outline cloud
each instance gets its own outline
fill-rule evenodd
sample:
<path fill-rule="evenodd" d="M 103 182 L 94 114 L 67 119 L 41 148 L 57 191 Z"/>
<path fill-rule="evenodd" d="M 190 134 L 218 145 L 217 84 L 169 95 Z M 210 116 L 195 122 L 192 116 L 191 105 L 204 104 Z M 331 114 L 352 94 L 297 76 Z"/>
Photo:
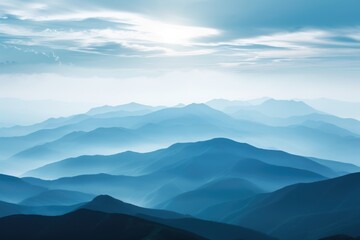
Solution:
<path fill-rule="evenodd" d="M 180 18 L 169 21 L 163 20 L 154 14 L 154 4 L 139 0 L 133 3 L 122 3 L 90 1 L 85 6 L 83 1 L 72 6 L 65 0 L 49 2 L 32 0 L 25 2 L 15 0 L 0 2 L 0 43 L 4 46 L 0 50 L 0 62 L 19 64 L 29 64 L 31 53 L 36 60 L 34 64 L 41 63 L 54 64 L 73 64 L 83 66 L 99 63 L 99 67 L 128 67 L 131 63 L 133 68 L 160 67 L 178 69 L 191 67 L 191 64 L 208 68 L 219 68 L 244 70 L 268 67 L 300 67 L 313 63 L 326 65 L 329 61 L 346 62 L 353 64 L 360 60 L 360 26 L 346 26 L 324 27 L 320 24 L 314 27 L 301 27 L 286 28 L 274 23 L 274 27 L 254 28 L 252 31 L 248 30 L 263 21 L 263 16 L 231 16 L 223 15 L 216 19 L 208 18 L 198 23 L 193 19 L 199 19 L 194 14 L 186 19 Z M 209 7 L 217 6 L 219 14 L 225 10 L 213 1 L 208 1 L 197 1 L 173 2 L 177 6 L 186 6 L 190 13 L 202 6 L 206 12 L 199 15 L 212 13 L 217 16 Z M 226 7 L 226 11 L 232 6 L 242 6 L 245 10 L 251 6 L 255 9 L 265 8 L 247 0 L 242 3 L 231 1 Z M 244 21 L 235 26 L 220 28 L 221 24 L 210 25 L 213 21 L 224 22 L 232 20 L 236 21 Z M 44 59 L 36 56 L 39 52 L 49 57 Z M 132 6 L 132 10 L 114 6 L 124 6 Z M 163 4 L 164 11 L 170 8 L 167 4 Z M 151 9 L 145 14 L 143 9 L 147 7 Z M 286 2 L 282 2 L 282 6 L 289 8 Z M 21 58 L 20 51 L 27 57 Z M 134 8 L 142 12 L 134 12 Z M 244 26 L 249 21 L 249 27 Z M 131 57 L 138 60 L 129 60 Z"/>
<path fill-rule="evenodd" d="M 232 56 L 232 61 L 219 63 L 221 66 L 232 67 L 237 67 L 251 63 L 280 63 L 292 61 L 305 61 L 310 62 L 320 58 L 324 61 L 332 59 L 336 59 L 339 61 L 346 61 L 355 58 L 359 59 L 360 47 L 360 41 L 356 39 L 357 33 L 360 33 L 359 28 L 353 28 L 351 29 L 329 29 L 325 30 L 315 29 L 303 30 L 291 32 L 282 32 L 265 35 L 257 36 L 250 38 L 240 38 L 226 42 L 210 43 L 209 45 L 218 48 L 222 48 L 228 54 L 229 58 Z M 344 41 L 345 37 L 349 41 Z"/>
<path fill-rule="evenodd" d="M 219 31 L 211 28 L 167 23 L 153 19 L 143 15 L 127 12 L 103 9 L 73 10 L 66 9 L 54 12 L 50 5 L 30 3 L 24 4 L 20 11 L 14 4 L 5 2 L 0 4 L 2 6 L 3 22 L 0 26 L 0 33 L 6 37 L 2 44 L 30 46 L 40 46 L 55 49 L 59 49 L 71 51 L 79 51 L 100 54 L 125 55 L 121 52 L 115 51 L 105 53 L 98 51 L 99 47 L 110 45 L 117 45 L 123 48 L 127 48 L 139 52 L 143 52 L 142 56 L 159 56 L 163 55 L 170 56 L 183 56 L 200 55 L 212 53 L 213 50 L 194 47 L 193 44 L 198 39 L 218 35 Z M 95 27 L 91 24 L 85 24 L 81 27 L 75 27 L 78 23 L 95 19 L 104 22 L 102 27 Z M 6 16 L 12 16 L 11 20 Z M 69 27 L 64 27 L 67 23 Z"/>

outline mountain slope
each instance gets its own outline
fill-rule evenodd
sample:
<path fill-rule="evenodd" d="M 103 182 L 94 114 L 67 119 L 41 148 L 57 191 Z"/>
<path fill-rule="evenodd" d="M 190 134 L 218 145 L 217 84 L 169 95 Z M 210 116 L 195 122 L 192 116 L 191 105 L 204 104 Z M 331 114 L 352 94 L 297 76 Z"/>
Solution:
<path fill-rule="evenodd" d="M 21 214 L 23 211 L 22 207 L 16 204 L 9 203 L 1 201 L 0 202 L 0 217 L 2 217 L 17 214 Z"/>
<path fill-rule="evenodd" d="M 297 124 L 309 121 L 321 122 L 331 124 L 359 135 L 360 133 L 360 121 L 355 119 L 347 118 L 341 118 L 333 115 L 314 113 L 311 114 L 302 116 L 296 116 L 286 119 L 284 119 L 277 124 L 286 124 L 288 125 L 293 124 Z"/>
<path fill-rule="evenodd" d="M 0 201 L 3 201 L 13 203 L 17 203 L 27 198 L 32 197 L 46 190 L 45 188 L 39 187 L 28 183 L 19 178 L 14 177 L 0 174 Z"/>
<path fill-rule="evenodd" d="M 58 130 L 48 129 L 42 129 L 24 136 L 10 137 L 0 137 L 0 144 L 2 147 L 0 150 L 1 158 L 4 159 L 8 158 L 17 153 L 36 146 L 37 145 L 45 144 L 45 143 L 53 141 L 59 138 L 68 133 L 67 129 L 61 128 L 56 129 Z"/>
<path fill-rule="evenodd" d="M 201 220 L 195 218 L 175 219 L 161 219 L 151 218 L 151 220 L 171 226 L 177 228 L 190 231 L 211 240 L 275 240 L 275 238 L 257 231 L 250 229 L 233 225 L 216 222 Z"/>
<path fill-rule="evenodd" d="M 351 173 L 360 172 L 360 167 L 356 165 L 349 163 L 335 161 L 329 160 L 319 159 L 315 158 L 311 158 L 312 160 L 317 162 L 334 170 L 341 173 L 347 173 L 347 174 Z"/>
<path fill-rule="evenodd" d="M 360 221 L 359 217 L 360 185 L 360 173 L 355 173 L 344 176 L 319 182 L 303 184 L 296 184 L 279 190 L 272 193 L 264 194 L 253 199 L 246 206 L 239 210 L 228 214 L 226 218 L 228 222 L 234 223 L 269 233 L 284 239 L 315 239 L 315 237 L 323 237 L 333 235 L 337 233 L 352 234 L 360 235 L 360 231 L 357 225 Z"/>
<path fill-rule="evenodd" d="M 27 182 L 46 187 L 50 189 L 60 189 L 74 191 L 78 191 L 90 194 L 99 195 L 110 195 L 128 202 L 135 203 L 133 204 L 144 206 L 146 197 L 149 193 L 155 190 L 159 186 L 160 186 L 169 179 L 169 175 L 146 175 L 137 177 L 121 176 L 117 176 L 105 174 L 96 174 L 92 175 L 84 175 L 73 177 L 59 179 L 51 181 L 45 181 L 40 179 L 28 178 L 22 178 Z"/>
<path fill-rule="evenodd" d="M 47 216 L 56 216 L 65 214 L 73 211 L 79 208 L 79 207 L 84 204 L 79 204 L 67 206 L 55 206 L 57 205 L 51 206 L 28 206 L 24 205 L 16 204 L 0 201 L 0 217 L 4 217 L 13 215 L 24 214 L 33 214 Z"/>
<path fill-rule="evenodd" d="M 359 236 L 360 232 L 360 208 L 354 208 L 352 209 L 340 210 L 336 210 L 328 212 L 318 213 L 301 216 L 289 220 L 289 221 L 275 229 L 272 234 L 282 239 L 286 239 L 290 238 L 296 240 L 302 240 L 319 239 L 324 237 L 329 236 L 345 233 L 354 236 Z"/>
<path fill-rule="evenodd" d="M 63 190 L 50 190 L 42 192 L 41 193 L 35 196 L 25 199 L 21 202 L 20 203 L 21 205 L 32 206 L 50 206 L 75 205 L 77 204 L 86 202 L 92 199 L 93 199 L 94 195 L 88 194 L 83 193 L 79 192 Z"/>
<path fill-rule="evenodd" d="M 123 153 L 112 155 L 92 155 L 94 156 L 86 155 L 82 156 L 73 158 L 69 158 L 64 160 L 49 164 L 39 168 L 30 171 L 24 174 L 24 176 L 40 177 L 41 178 L 49 179 L 75 176 L 87 174 L 108 173 L 112 173 L 117 169 L 122 170 L 117 172 L 119 174 L 128 175 L 132 175 L 137 174 L 135 170 L 133 171 L 134 166 L 140 165 L 139 162 L 143 162 L 143 154 L 139 153 L 133 152 L 128 151 Z"/>
<path fill-rule="evenodd" d="M 118 213 L 135 216 L 140 215 L 145 215 L 153 217 L 168 219 L 185 217 L 183 215 L 173 212 L 162 210 L 151 209 L 143 208 L 130 204 L 123 202 L 119 200 L 106 195 L 100 195 L 95 198 L 91 201 L 81 206 L 81 208 L 97 211 L 109 213 Z"/>
<path fill-rule="evenodd" d="M 36 167 L 69 157 L 70 156 L 78 156 L 86 153 L 89 154 L 94 154 L 101 152 L 104 154 L 116 152 L 120 150 L 124 150 L 131 146 L 147 142 L 149 140 L 143 137 L 132 130 L 120 128 L 99 128 L 90 132 L 74 132 L 66 135 L 55 141 L 40 145 L 34 147 L 23 151 L 15 155 L 6 161 L 2 162 L 2 164 L 6 171 L 11 173 L 18 172 L 23 172 L 29 169 Z"/>
<path fill-rule="evenodd" d="M 178 212 L 190 214 L 195 215 L 199 212 L 211 206 L 216 204 L 233 200 L 244 199 L 255 195 L 263 192 L 263 190 L 248 181 L 242 179 L 236 178 L 228 178 L 212 181 L 196 189 L 179 195 L 159 205 L 158 208 L 166 209 L 171 210 Z"/>

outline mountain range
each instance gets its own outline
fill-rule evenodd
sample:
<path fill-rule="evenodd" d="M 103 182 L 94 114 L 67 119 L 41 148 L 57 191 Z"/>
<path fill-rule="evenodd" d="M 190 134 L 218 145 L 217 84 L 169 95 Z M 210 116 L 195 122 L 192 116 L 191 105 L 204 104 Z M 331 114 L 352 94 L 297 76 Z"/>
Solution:
<path fill-rule="evenodd" d="M 263 239 L 296 240 L 335 239 L 359 236 L 360 209 L 357 205 L 359 197 L 360 168 L 356 165 L 360 151 L 360 121 L 332 115 L 308 102 L 297 100 L 279 100 L 263 98 L 247 101 L 213 100 L 203 104 L 178 105 L 174 107 L 156 107 L 134 103 L 116 106 L 102 106 L 68 117 L 50 119 L 33 125 L 0 128 L 0 239 L 21 239 L 25 236 L 29 239 L 69 238 L 73 237 L 91 239 L 164 239 L 259 240 Z M 14 231 L 15 226 L 23 231 Z"/>
<path fill-rule="evenodd" d="M 312 182 L 344 174 L 343 168 L 337 170 L 337 166 L 348 166 L 342 163 L 336 163 L 330 167 L 308 158 L 290 154 L 280 151 L 260 149 L 247 144 L 237 142 L 227 139 L 220 138 L 192 143 L 178 143 L 168 148 L 146 153 L 126 152 L 109 156 L 85 156 L 69 159 L 48 165 L 27 173 L 28 176 L 36 176 L 55 180 L 43 180 L 32 177 L 22 178 L 29 183 L 49 189 L 62 189 L 83 192 L 96 195 L 103 194 L 109 194 L 129 202 L 147 206 L 155 206 L 180 194 L 200 188 L 216 190 L 216 184 L 221 185 L 221 181 L 250 182 L 255 190 L 257 188 L 263 191 L 272 191 L 291 184 L 302 182 Z M 232 191 L 246 191 L 246 185 L 236 184 L 237 189 Z M 227 197 L 233 197 L 240 196 L 231 194 Z M 208 198 L 209 202 L 215 200 Z"/>
<path fill-rule="evenodd" d="M 355 173 L 317 182 L 295 184 L 270 193 L 257 193 L 247 198 L 215 205 L 199 214 L 198 217 L 211 219 L 225 223 L 218 223 L 199 219 L 169 211 L 147 209 L 135 206 L 115 199 L 109 196 L 99 196 L 88 202 L 81 204 L 61 208 L 55 206 L 46 208 L 42 207 L 18 205 L 1 202 L 0 207 L 0 216 L 14 215 L 0 219 L 1 236 L 11 236 L 18 237 L 14 231 L 8 232 L 16 224 L 22 228 L 29 225 L 36 233 L 38 226 L 36 222 L 43 218 L 42 224 L 50 222 L 56 219 L 61 219 L 67 216 L 75 216 L 84 209 L 88 212 L 94 212 L 111 215 L 107 215 L 106 219 L 112 219 L 112 214 L 120 214 L 127 218 L 131 217 L 171 228 L 192 233 L 205 239 L 223 240 L 232 239 L 268 239 L 272 238 L 258 232 L 263 232 L 277 239 L 307 239 L 311 240 L 335 236 L 329 239 L 342 239 L 335 237 L 339 234 L 345 234 L 355 236 L 360 235 L 359 229 L 360 215 L 358 204 L 359 200 L 359 183 L 360 173 Z M 50 218 L 31 215 L 26 216 L 17 215 L 35 213 L 45 215 L 57 215 L 60 217 Z M 71 217 L 66 219 L 69 224 L 74 221 L 82 220 L 76 217 Z M 53 226 L 55 232 L 62 228 L 59 226 Z M 51 225 L 45 225 L 48 229 L 52 229 Z M 34 229 L 31 222 L 36 223 Z M 87 215 L 90 219 L 93 215 Z M 131 222 L 136 221 L 132 218 Z"/>
<path fill-rule="evenodd" d="M 356 146 L 360 144 L 360 122 L 353 119 L 343 119 L 315 111 L 309 115 L 295 116 L 282 120 L 283 118 L 265 117 L 272 120 L 242 118 L 236 119 L 224 113 L 202 104 L 194 104 L 183 107 L 169 108 L 154 111 L 145 115 L 118 117 L 99 117 L 87 115 L 75 116 L 69 120 L 61 121 L 53 128 L 39 130 L 25 136 L 9 137 L 0 137 L 0 142 L 5 147 L 0 150 L 4 159 L 0 161 L 0 165 L 6 174 L 18 175 L 38 167 L 67 158 L 91 154 L 109 155 L 128 150 L 145 152 L 168 146 L 175 142 L 199 141 L 217 137 L 224 137 L 248 143 L 264 148 L 280 149 L 299 155 L 356 163 L 359 150 Z M 293 103 L 284 101 L 278 104 L 275 100 L 268 100 L 262 104 L 272 112 L 272 105 L 282 106 L 288 104 L 290 108 Z"/>

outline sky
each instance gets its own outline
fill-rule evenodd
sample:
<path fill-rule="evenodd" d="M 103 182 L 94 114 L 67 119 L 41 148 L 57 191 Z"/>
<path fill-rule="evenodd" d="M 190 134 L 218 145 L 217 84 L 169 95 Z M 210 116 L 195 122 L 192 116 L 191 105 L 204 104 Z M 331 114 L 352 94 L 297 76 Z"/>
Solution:
<path fill-rule="evenodd" d="M 30 100 L 51 100 L 98 105 L 105 104 L 112 105 L 134 101 L 154 105 L 171 105 L 179 103 L 203 102 L 214 98 L 247 99 L 267 96 L 281 99 L 296 98 L 329 98 L 360 103 L 360 1 L 356 0 L 156 0 L 80 0 L 76 1 L 64 0 L 49 1 L 33 0 L 1 0 L 0 5 L 0 98 L 16 98 Z"/>

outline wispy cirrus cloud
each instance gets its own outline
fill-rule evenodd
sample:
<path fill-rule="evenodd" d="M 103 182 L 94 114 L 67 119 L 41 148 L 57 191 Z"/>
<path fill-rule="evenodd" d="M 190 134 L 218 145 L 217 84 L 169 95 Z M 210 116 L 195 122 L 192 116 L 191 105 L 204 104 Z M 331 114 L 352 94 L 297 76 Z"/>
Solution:
<path fill-rule="evenodd" d="M 72 51 L 79 51 L 99 54 L 126 55 L 117 49 L 111 52 L 101 52 L 102 46 L 111 45 L 117 45 L 122 48 L 125 48 L 140 52 L 143 52 L 142 56 L 183 56 L 209 54 L 214 50 L 201 48 L 194 48 L 193 44 L 197 39 L 212 36 L 219 34 L 218 30 L 210 28 L 166 23 L 138 14 L 127 12 L 102 9 L 90 10 L 70 10 L 68 9 L 54 12 L 50 7 L 44 4 L 25 4 L 20 11 L 13 4 L 7 3 L 2 3 L 2 23 L 0 26 L 0 33 L 3 37 L 3 44 L 7 44 L 29 46 L 39 46 Z M 98 20 L 103 22 L 101 27 L 95 27 L 90 24 L 79 27 L 78 23 L 87 20 Z"/>
<path fill-rule="evenodd" d="M 292 62 L 298 63 L 315 61 L 320 58 L 324 63 L 328 60 L 347 61 L 359 60 L 360 42 L 360 27 L 354 27 L 298 28 L 294 30 L 274 28 L 263 31 L 255 31 L 250 34 L 241 34 L 247 30 L 239 28 L 230 34 L 227 30 L 198 24 L 191 24 L 171 23 L 171 21 L 164 21 L 154 16 L 132 12 L 121 9 L 110 9 L 106 4 L 102 6 L 89 4 L 82 8 L 71 6 L 64 0 L 53 2 L 36 1 L 32 0 L 24 3 L 15 1 L 1 1 L 0 6 L 0 42 L 5 46 L 16 47 L 27 52 L 42 52 L 50 55 L 56 54 L 57 64 L 62 58 L 65 64 L 69 58 L 73 62 L 79 54 L 84 54 L 80 61 L 95 58 L 100 54 L 102 58 L 111 57 L 158 58 L 177 57 L 184 57 L 183 62 L 176 61 L 174 67 L 178 67 L 191 61 L 209 67 L 243 68 L 267 65 L 280 65 Z M 4 54 L 9 58 L 12 54 Z M 3 57 L 3 62 L 8 60 Z"/>
<path fill-rule="evenodd" d="M 324 30 L 316 29 L 301 30 L 292 32 L 282 32 L 265 35 L 256 36 L 251 38 L 243 38 L 232 40 L 227 42 L 209 43 L 215 47 L 227 49 L 228 55 L 234 58 L 232 60 L 237 59 L 237 61 L 233 61 L 220 63 L 220 65 L 228 67 L 235 67 L 251 63 L 255 64 L 261 62 L 270 62 L 275 63 L 300 60 L 305 61 L 310 61 L 317 58 L 327 59 L 336 58 L 339 60 L 347 60 L 353 58 L 358 58 L 360 51 L 360 41 L 355 36 L 360 33 L 360 28 L 353 28 L 349 29 L 328 29 Z"/>

